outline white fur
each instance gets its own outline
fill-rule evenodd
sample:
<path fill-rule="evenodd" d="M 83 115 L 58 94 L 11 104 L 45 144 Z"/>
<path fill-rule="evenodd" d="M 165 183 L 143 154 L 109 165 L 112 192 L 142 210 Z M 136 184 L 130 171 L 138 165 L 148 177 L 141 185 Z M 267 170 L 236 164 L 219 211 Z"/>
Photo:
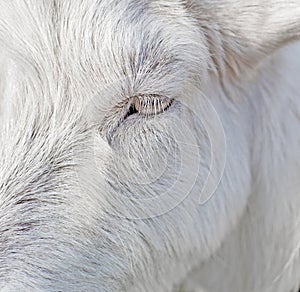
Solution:
<path fill-rule="evenodd" d="M 300 38 L 300 6 L 297 0 L 236 1 L 230 0 L 102 0 L 71 1 L 67 0 L 0 0 L 0 291 L 166 291 L 281 292 L 297 291 L 300 283 L 300 215 L 300 70 L 300 44 L 286 45 Z M 148 117 L 136 114 L 123 121 L 119 119 L 126 111 L 131 98 L 154 95 L 174 100 L 170 108 L 162 113 Z"/>

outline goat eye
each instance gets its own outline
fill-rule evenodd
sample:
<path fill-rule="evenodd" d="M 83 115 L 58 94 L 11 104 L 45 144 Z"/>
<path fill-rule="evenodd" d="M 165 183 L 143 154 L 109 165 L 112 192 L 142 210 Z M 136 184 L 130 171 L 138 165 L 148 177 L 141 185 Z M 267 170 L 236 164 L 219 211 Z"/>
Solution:
<path fill-rule="evenodd" d="M 114 107 L 109 114 L 105 116 L 101 124 L 100 123 L 99 131 L 102 136 L 106 136 L 108 142 L 110 143 L 113 135 L 118 127 L 128 118 L 131 116 L 140 116 L 145 117 L 154 116 L 164 112 L 170 107 L 171 107 L 174 100 L 170 98 L 159 95 L 154 94 L 144 95 L 139 95 L 128 98 Z"/>
<path fill-rule="evenodd" d="M 168 109 L 171 105 L 173 100 L 169 98 L 157 95 L 141 95 L 133 97 L 132 98 L 132 102 L 128 112 L 128 116 L 137 113 L 144 116 L 150 116 L 159 114 L 163 112 Z"/>

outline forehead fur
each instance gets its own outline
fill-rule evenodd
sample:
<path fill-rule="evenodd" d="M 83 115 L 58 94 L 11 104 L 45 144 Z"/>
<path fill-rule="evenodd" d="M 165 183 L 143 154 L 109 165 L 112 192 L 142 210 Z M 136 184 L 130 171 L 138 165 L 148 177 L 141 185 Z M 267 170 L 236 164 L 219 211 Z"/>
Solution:
<path fill-rule="evenodd" d="M 57 90 L 49 95 L 51 99 L 60 99 L 67 95 L 79 101 L 88 99 L 95 95 L 104 86 L 115 86 L 116 95 L 131 95 L 139 93 L 152 93 L 174 95 L 178 93 L 184 81 L 194 77 L 206 66 L 207 52 L 203 36 L 197 27 L 194 20 L 188 12 L 185 5 L 185 1 L 145 1 L 98 1 L 92 0 L 72 3 L 68 1 L 59 1 L 35 2 L 31 5 L 22 1 L 13 1 L 8 4 L 2 2 L 0 16 L 1 22 L 0 39 L 1 49 L 9 56 L 18 63 L 18 70 L 23 77 L 25 72 L 35 85 L 35 90 L 39 88 Z M 20 20 L 17 24 L 15 18 Z"/>

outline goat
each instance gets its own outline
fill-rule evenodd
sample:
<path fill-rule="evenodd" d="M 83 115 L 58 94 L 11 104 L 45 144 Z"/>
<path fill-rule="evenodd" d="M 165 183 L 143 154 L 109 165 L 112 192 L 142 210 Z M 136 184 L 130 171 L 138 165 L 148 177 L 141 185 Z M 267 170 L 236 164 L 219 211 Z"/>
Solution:
<path fill-rule="evenodd" d="M 300 46 L 300 3 L 295 0 L 171 0 L 74 0 L 0 0 L 0 291 L 166 291 L 281 292 L 298 291 L 300 279 L 300 230 L 299 226 L 300 190 Z"/>

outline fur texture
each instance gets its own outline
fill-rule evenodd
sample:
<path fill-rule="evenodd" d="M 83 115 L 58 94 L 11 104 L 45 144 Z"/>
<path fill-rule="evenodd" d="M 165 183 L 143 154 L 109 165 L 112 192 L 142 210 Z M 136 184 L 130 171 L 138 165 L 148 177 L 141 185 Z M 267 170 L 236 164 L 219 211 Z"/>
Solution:
<path fill-rule="evenodd" d="M 87 0 L 83 1 L 57 0 L 0 0 L 0 291 L 166 291 L 281 292 L 298 291 L 300 280 L 300 178 L 300 49 L 299 44 L 287 45 L 300 38 L 300 6 L 297 0 L 253 0 L 249 1 L 227 0 Z"/>

